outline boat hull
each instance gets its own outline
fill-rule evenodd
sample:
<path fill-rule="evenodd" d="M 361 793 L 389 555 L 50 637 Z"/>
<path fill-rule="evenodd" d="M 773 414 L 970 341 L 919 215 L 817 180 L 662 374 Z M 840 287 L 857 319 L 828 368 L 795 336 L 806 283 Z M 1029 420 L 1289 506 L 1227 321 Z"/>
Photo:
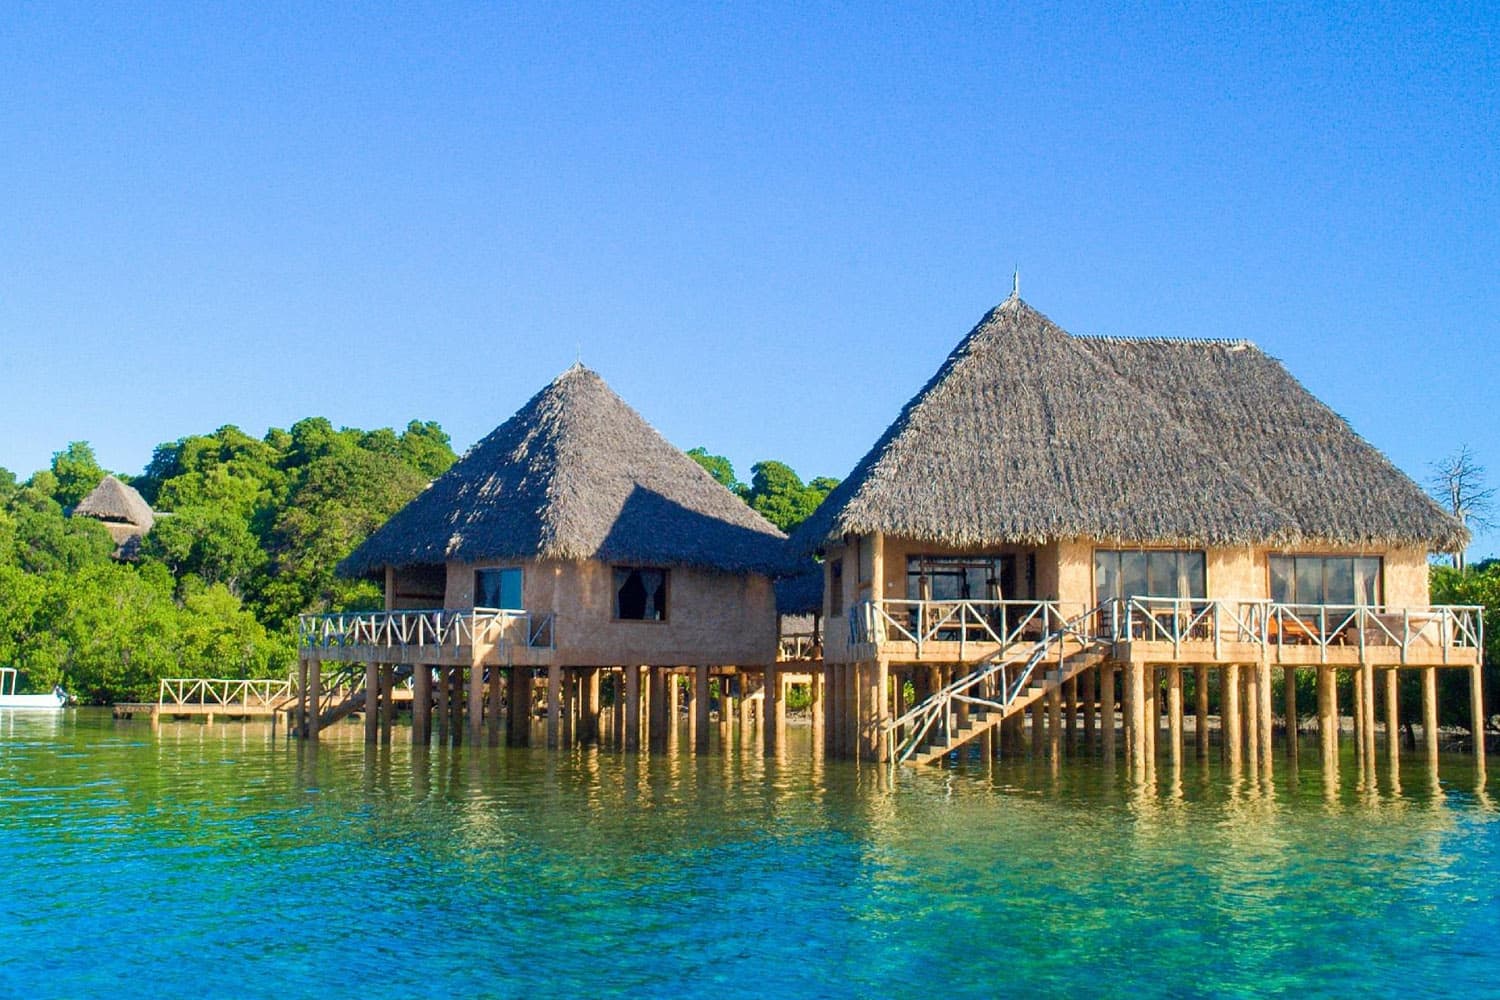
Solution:
<path fill-rule="evenodd" d="M 41 695 L 0 695 L 0 710 L 9 709 L 28 710 L 61 711 L 66 705 L 66 697 L 55 692 Z"/>

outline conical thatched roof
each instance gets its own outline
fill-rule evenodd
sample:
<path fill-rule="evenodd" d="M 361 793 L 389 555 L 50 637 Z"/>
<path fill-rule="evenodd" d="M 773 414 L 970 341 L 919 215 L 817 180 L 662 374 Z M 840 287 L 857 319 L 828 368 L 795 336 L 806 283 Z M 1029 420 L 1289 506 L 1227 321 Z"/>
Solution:
<path fill-rule="evenodd" d="M 1106 541 L 1205 545 L 1323 543 L 1409 544 L 1447 550 L 1464 538 L 1463 529 L 1385 458 L 1296 382 L 1279 363 L 1245 342 L 1074 338 L 1015 296 L 985 316 L 848 477 L 796 533 L 797 548 L 806 551 L 847 533 L 882 533 L 968 546 L 1078 538 Z"/>
<path fill-rule="evenodd" d="M 567 370 L 482 441 L 341 563 L 338 571 L 351 576 L 372 573 L 386 565 L 403 566 L 494 559 L 598 559 L 700 567 L 735 573 L 777 571 L 785 561 L 784 535 L 716 481 L 695 462 L 673 446 L 615 394 L 596 373 L 579 365 Z"/>
<path fill-rule="evenodd" d="M 107 522 L 134 525 L 143 534 L 149 531 L 155 520 L 153 512 L 138 491 L 111 475 L 107 475 L 72 511 L 73 516 L 88 516 Z"/>

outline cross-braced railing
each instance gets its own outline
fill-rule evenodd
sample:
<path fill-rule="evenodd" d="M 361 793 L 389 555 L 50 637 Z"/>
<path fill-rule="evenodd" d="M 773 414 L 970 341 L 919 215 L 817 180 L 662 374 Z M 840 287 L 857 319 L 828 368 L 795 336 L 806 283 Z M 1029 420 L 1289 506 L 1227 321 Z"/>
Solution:
<path fill-rule="evenodd" d="M 179 705 L 221 705 L 226 707 L 279 708 L 296 698 L 296 685 L 293 679 L 162 678 L 159 683 L 158 704 L 164 707 Z"/>
<path fill-rule="evenodd" d="M 938 642 L 959 644 L 961 650 L 968 645 L 997 645 L 1005 647 L 1025 642 L 1035 642 L 1067 621 L 1060 602 L 1029 600 L 886 600 L 860 602 L 851 609 L 851 642 L 858 643 L 910 642 L 920 656 L 927 645 Z"/>
<path fill-rule="evenodd" d="M 1060 666 L 1066 658 L 1068 642 L 1077 643 L 1079 653 L 1098 645 L 1099 641 L 1091 632 L 1089 625 L 1101 611 L 1101 606 L 1061 622 L 1057 627 L 1045 633 L 1023 654 L 1009 656 L 998 654 L 980 664 L 978 668 L 942 688 L 901 716 L 884 724 L 889 751 L 887 755 L 893 766 L 905 762 L 933 735 L 948 739 L 954 732 L 956 709 L 960 704 L 1004 715 L 1027 688 L 1039 665 L 1055 656 Z M 987 692 L 991 678 L 995 679 L 993 696 Z"/>
<path fill-rule="evenodd" d="M 476 608 L 471 611 L 438 609 L 371 612 L 349 612 L 299 616 L 299 644 L 302 648 L 319 649 L 358 647 L 397 648 L 417 647 L 457 652 L 460 648 L 484 644 L 497 645 L 507 644 L 527 648 L 555 648 L 555 617 L 552 613 L 540 614 L 519 610 Z"/>

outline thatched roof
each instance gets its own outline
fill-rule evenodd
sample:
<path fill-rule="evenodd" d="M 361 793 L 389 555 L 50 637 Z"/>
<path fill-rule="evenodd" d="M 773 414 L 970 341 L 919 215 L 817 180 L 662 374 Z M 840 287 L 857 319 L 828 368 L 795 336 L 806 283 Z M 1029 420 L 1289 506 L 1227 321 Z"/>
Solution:
<path fill-rule="evenodd" d="M 774 585 L 777 613 L 781 615 L 809 615 L 821 613 L 823 605 L 824 583 L 824 570 L 822 564 L 807 559 L 799 563 L 795 573 L 775 581 Z"/>
<path fill-rule="evenodd" d="M 591 371 L 578 364 L 563 373 L 506 422 L 468 451 L 453 467 L 379 529 L 338 566 L 340 574 L 365 575 L 382 568 L 494 559 L 594 559 L 699 567 L 734 573 L 774 573 L 785 563 L 784 535 L 665 439 Z"/>
<path fill-rule="evenodd" d="M 849 476 L 798 531 L 794 543 L 805 552 L 845 534 L 874 532 L 969 546 L 1079 538 L 1103 541 L 1207 545 L 1266 544 L 1407 544 L 1448 551 L 1466 538 L 1464 530 L 1391 463 L 1297 382 L 1280 364 L 1247 342 L 1073 337 L 1015 296 L 984 316 Z"/>
<path fill-rule="evenodd" d="M 73 516 L 87 516 L 111 523 L 131 525 L 139 529 L 140 535 L 148 532 L 154 523 L 155 517 L 150 507 L 133 487 L 127 485 L 112 475 L 107 475 L 72 511 Z"/>

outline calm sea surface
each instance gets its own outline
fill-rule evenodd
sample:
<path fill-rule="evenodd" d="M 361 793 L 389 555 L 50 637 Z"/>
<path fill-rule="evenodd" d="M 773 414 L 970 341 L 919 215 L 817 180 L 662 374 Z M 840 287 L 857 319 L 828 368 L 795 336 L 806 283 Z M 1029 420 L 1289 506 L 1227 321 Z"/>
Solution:
<path fill-rule="evenodd" d="M 267 726 L 114 722 L 105 712 L 78 710 L 55 717 L 0 712 L 0 995 L 19 997 L 819 996 L 823 997 L 1112 996 L 1500 996 L 1500 781 L 1480 789 L 1466 757 L 1444 757 L 1437 787 L 1419 757 L 1404 759 L 1398 791 L 1383 770 L 1378 791 L 1360 790 L 1350 765 L 1335 787 L 1314 767 L 1278 772 L 1273 788 L 1228 780 L 1217 763 L 1136 788 L 1120 770 L 1087 763 L 1005 762 L 993 768 L 901 774 L 893 787 L 879 768 L 814 762 L 801 729 L 779 762 L 741 753 L 647 758 L 592 751 L 365 749 L 358 726 L 338 729 L 317 749 L 273 739 Z"/>

